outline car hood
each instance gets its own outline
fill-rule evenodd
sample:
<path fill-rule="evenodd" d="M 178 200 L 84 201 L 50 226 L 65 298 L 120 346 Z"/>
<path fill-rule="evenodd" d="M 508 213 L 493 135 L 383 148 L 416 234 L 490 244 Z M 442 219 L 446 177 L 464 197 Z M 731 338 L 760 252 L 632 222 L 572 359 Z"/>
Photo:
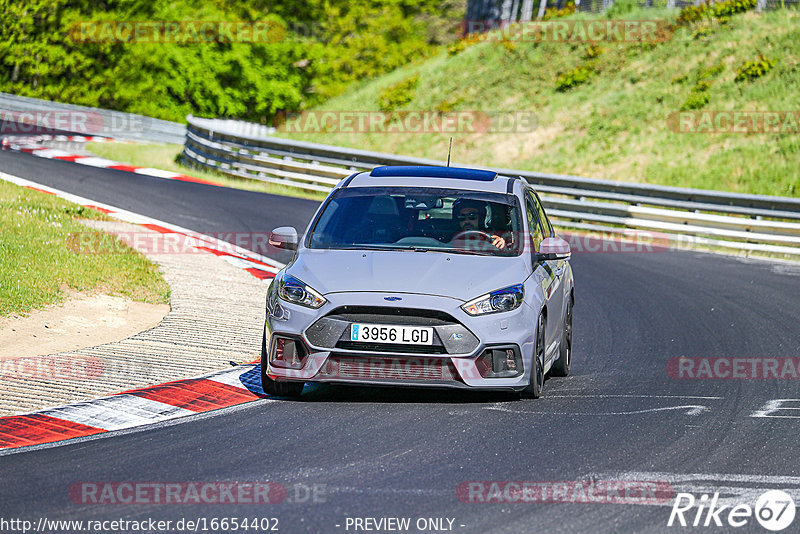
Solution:
<path fill-rule="evenodd" d="M 467 301 L 494 290 L 524 282 L 532 269 L 521 257 L 499 257 L 429 252 L 399 251 L 360 251 L 314 250 L 304 249 L 287 269 L 287 273 L 300 279 L 324 295 L 330 293 L 351 292 L 413 293 L 447 297 Z"/>

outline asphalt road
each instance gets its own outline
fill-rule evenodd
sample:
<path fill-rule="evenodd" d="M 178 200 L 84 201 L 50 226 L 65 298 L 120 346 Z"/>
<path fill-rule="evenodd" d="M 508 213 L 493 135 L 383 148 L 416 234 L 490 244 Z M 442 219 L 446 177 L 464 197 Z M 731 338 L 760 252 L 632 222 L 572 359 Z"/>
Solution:
<path fill-rule="evenodd" d="M 454 532 L 669 532 L 670 506 L 580 503 L 471 503 L 458 500 L 457 486 L 470 481 L 573 481 L 598 480 L 661 481 L 694 493 L 720 491 L 734 503 L 739 496 L 774 488 L 800 495 L 800 478 L 799 412 L 785 409 L 752 417 L 772 399 L 800 399 L 798 380 L 677 380 L 667 375 L 667 362 L 674 357 L 800 357 L 800 266 L 741 260 L 709 254 L 673 251 L 656 253 L 576 254 L 573 258 L 576 286 L 574 363 L 572 377 L 547 380 L 543 399 L 516 401 L 503 396 L 444 391 L 319 386 L 308 388 L 300 401 L 265 400 L 207 415 L 94 440 L 0 457 L 0 518 L 171 520 L 234 517 L 275 517 L 281 532 L 355 532 L 347 518 L 410 517 L 413 533 L 419 518 L 451 518 Z M 315 208 L 314 202 L 148 177 L 1 152 L 0 170 L 34 181 L 203 232 L 263 230 L 286 224 L 302 228 Z M 288 487 L 290 497 L 279 504 L 195 505 L 75 504 L 68 493 L 76 482 L 153 482 L 272 481 Z M 767 532 L 753 520 L 737 531 Z M 687 531 L 730 532 L 731 528 L 699 527 Z M 800 401 L 773 405 L 800 409 Z M 315 484 L 317 499 L 304 498 Z M 798 532 L 799 517 L 788 531 Z"/>

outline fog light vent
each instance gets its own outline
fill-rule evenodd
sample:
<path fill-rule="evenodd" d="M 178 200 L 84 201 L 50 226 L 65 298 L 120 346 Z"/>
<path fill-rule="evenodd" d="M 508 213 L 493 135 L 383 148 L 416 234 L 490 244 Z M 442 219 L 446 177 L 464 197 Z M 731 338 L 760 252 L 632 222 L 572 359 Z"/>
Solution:
<path fill-rule="evenodd" d="M 275 336 L 272 343 L 272 349 L 270 352 L 270 364 L 277 367 L 296 369 L 301 369 L 304 365 L 306 357 L 306 352 L 302 344 L 297 340 L 290 338 Z"/>
<path fill-rule="evenodd" d="M 519 350 L 515 347 L 493 347 L 485 350 L 482 355 L 477 358 L 476 365 L 481 376 L 485 378 L 508 378 L 518 376 L 522 374 L 522 364 Z"/>

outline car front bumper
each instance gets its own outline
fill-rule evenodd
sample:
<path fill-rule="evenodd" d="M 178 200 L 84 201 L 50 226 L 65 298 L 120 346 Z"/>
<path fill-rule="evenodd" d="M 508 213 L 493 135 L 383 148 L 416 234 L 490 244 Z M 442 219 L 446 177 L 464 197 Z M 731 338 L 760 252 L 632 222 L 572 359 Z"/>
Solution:
<path fill-rule="evenodd" d="M 267 315 L 266 334 L 268 338 L 279 335 L 301 340 L 307 352 L 301 369 L 292 369 L 276 366 L 267 361 L 262 362 L 271 378 L 279 380 L 393 386 L 436 387 L 518 391 L 528 386 L 534 347 L 535 312 L 526 302 L 514 311 L 471 317 L 461 309 L 462 301 L 446 297 L 413 294 L 396 294 L 402 297 L 401 306 L 386 305 L 385 293 L 353 293 L 333 293 L 324 296 L 329 300 L 322 308 L 315 310 L 282 301 Z M 349 329 L 348 314 L 336 313 L 342 310 L 373 310 L 377 315 L 357 315 L 365 321 L 392 324 L 418 324 L 422 321 L 435 328 L 443 353 L 408 353 L 402 346 L 365 350 L 338 347 L 343 329 Z M 482 377 L 476 362 L 487 348 L 500 346 L 514 347 L 520 352 L 523 372 L 511 378 Z M 407 317 L 397 309 L 436 318 Z M 454 335 L 462 335 L 461 342 L 443 338 Z M 268 353 L 273 344 L 268 342 Z"/>

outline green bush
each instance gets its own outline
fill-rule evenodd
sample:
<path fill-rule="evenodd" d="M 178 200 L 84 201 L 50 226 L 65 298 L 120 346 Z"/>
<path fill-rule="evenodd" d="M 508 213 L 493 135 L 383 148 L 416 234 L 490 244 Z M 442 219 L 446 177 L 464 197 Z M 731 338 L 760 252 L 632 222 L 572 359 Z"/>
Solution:
<path fill-rule="evenodd" d="M 681 111 L 701 109 L 710 101 L 710 95 L 706 92 L 692 92 L 687 98 L 685 102 L 681 105 Z"/>
<path fill-rule="evenodd" d="M 750 81 L 764 75 L 772 69 L 775 65 L 775 61 L 768 59 L 762 53 L 756 61 L 746 61 L 737 71 L 735 81 L 739 82 L 744 81 Z"/>
<path fill-rule="evenodd" d="M 603 50 L 599 45 L 595 43 L 590 43 L 585 49 L 583 55 L 584 59 L 592 59 L 596 58 L 602 54 Z"/>
<path fill-rule="evenodd" d="M 676 21 L 679 26 L 686 26 L 691 25 L 705 19 L 719 19 L 724 22 L 732 15 L 750 10 L 757 6 L 757 0 L 726 0 L 722 2 L 710 3 L 708 1 L 697 6 L 686 6 L 681 9 Z"/>
<path fill-rule="evenodd" d="M 710 96 L 708 93 L 711 87 L 711 82 L 706 79 L 699 79 L 691 91 L 685 102 L 681 105 L 681 110 L 690 110 L 699 109 L 705 106 L 710 100 Z M 702 72 L 701 73 L 701 77 L 709 71 L 714 69 L 713 67 Z"/>
<path fill-rule="evenodd" d="M 757 6 L 757 0 L 725 0 L 727 1 L 711 4 L 711 9 L 714 17 L 719 18 L 728 17 L 734 14 L 741 13 L 753 9 Z"/>
<path fill-rule="evenodd" d="M 467 41 L 464 39 L 459 39 L 447 47 L 448 56 L 454 56 L 464 51 L 467 47 Z"/>
<path fill-rule="evenodd" d="M 713 28 L 709 26 L 705 25 L 706 26 L 701 26 L 696 29 L 692 34 L 692 38 L 696 40 L 702 39 L 709 36 L 713 33 Z"/>
<path fill-rule="evenodd" d="M 385 88 L 378 93 L 378 99 L 379 109 L 384 112 L 390 113 L 408 104 L 413 100 L 419 79 L 418 74 Z"/>
<path fill-rule="evenodd" d="M 350 83 L 383 74 L 432 53 L 438 46 L 454 41 L 464 10 L 457 0 L 257 0 L 187 0 L 183 2 L 124 0 L 93 2 L 87 0 L 0 0 L 0 91 L 59 101 L 131 112 L 182 122 L 187 114 L 236 118 L 269 123 L 278 112 L 309 108 L 344 90 Z M 280 30 L 277 38 L 262 42 L 221 42 L 214 40 L 191 43 L 169 43 L 86 42 L 68 37 L 73 24 L 80 21 L 99 22 L 153 21 L 268 21 Z"/>
<path fill-rule="evenodd" d="M 560 92 L 564 92 L 583 84 L 587 82 L 594 73 L 593 67 L 585 65 L 581 65 L 568 72 L 562 74 L 557 77 L 556 84 L 556 90 Z"/>
<path fill-rule="evenodd" d="M 688 26 L 709 17 L 709 12 L 707 4 L 701 4 L 697 6 L 686 6 L 681 9 L 675 22 L 680 26 Z"/>
<path fill-rule="evenodd" d="M 573 14 L 576 10 L 575 4 L 573 0 L 569 0 L 562 9 L 552 8 L 545 9 L 545 13 L 541 19 L 545 21 L 553 19 L 560 18 Z"/>

